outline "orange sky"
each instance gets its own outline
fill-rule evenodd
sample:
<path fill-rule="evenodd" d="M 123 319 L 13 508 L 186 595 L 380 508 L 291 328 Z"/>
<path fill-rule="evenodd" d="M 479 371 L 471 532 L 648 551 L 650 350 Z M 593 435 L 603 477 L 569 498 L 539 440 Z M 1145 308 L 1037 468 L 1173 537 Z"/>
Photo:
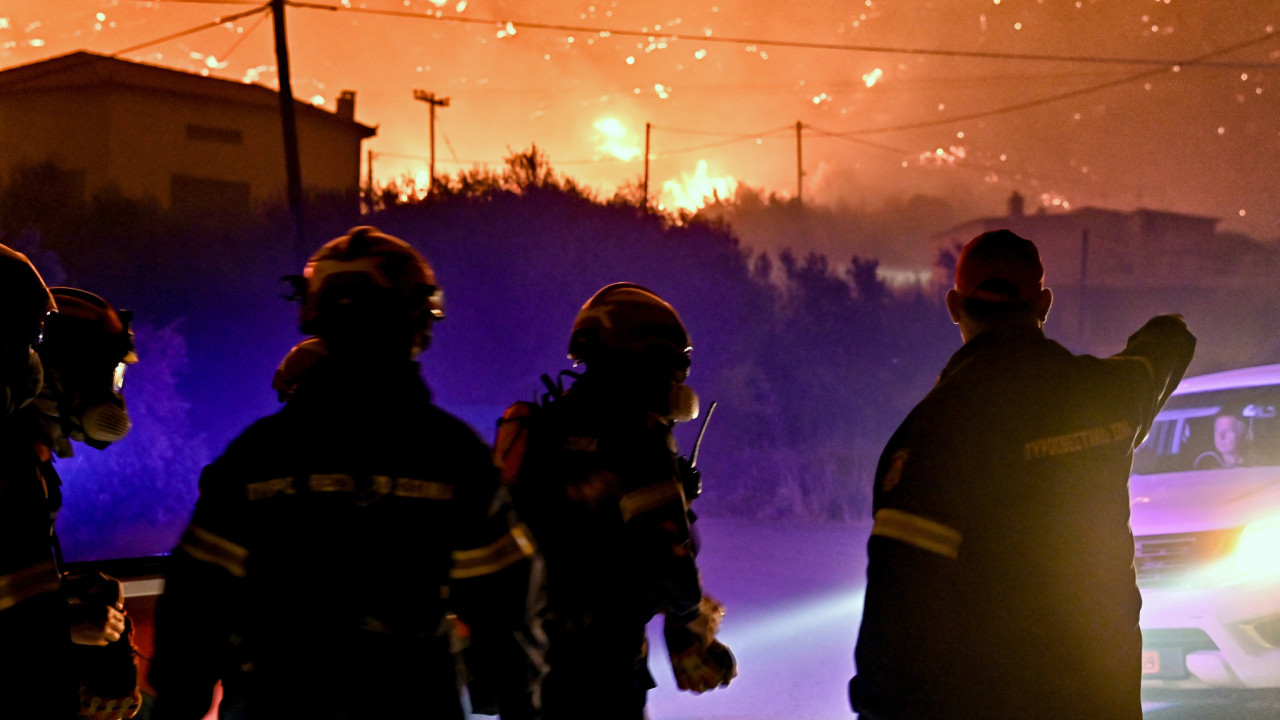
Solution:
<path fill-rule="evenodd" d="M 1128 209 L 1140 206 L 1223 218 L 1222 228 L 1269 239 L 1280 237 L 1280 205 L 1273 200 L 1280 175 L 1280 14 L 1280 0 L 1200 2 L 1181 0 L 814 0 L 795 2 L 752 0 L 363 0 L 319 0 L 287 10 L 295 95 L 332 106 L 345 88 L 357 91 L 357 119 L 380 129 L 370 144 L 378 181 L 422 171 L 429 151 L 427 105 L 412 98 L 417 88 L 451 99 L 438 115 L 437 163 L 440 173 L 490 162 L 535 143 L 550 155 L 553 167 L 605 192 L 641 177 L 645 122 L 652 123 L 652 186 L 732 180 L 787 195 L 796 193 L 796 122 L 803 123 L 804 199 L 866 208 L 921 192 L 945 197 L 968 211 L 997 214 L 1012 189 L 1036 203 Z M 0 69 L 82 49 L 110 54 L 257 7 L 258 2 L 220 3 L 186 0 L 8 0 L 0 10 Z M 120 55 L 129 59 L 274 86 L 277 81 L 270 18 L 262 13 Z M 1211 65 L 1126 62 L 1187 60 L 1239 44 L 1248 46 L 1213 56 Z M 1071 62 L 1009 55 L 1072 56 Z"/>

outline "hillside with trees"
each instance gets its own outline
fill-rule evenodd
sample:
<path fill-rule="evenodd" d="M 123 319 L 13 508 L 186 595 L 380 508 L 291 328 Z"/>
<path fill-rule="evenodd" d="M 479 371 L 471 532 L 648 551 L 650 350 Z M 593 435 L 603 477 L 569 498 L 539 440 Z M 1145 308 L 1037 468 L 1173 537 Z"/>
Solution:
<path fill-rule="evenodd" d="M 694 340 L 692 384 L 706 405 L 720 403 L 699 458 L 706 490 L 698 508 L 704 514 L 839 521 L 865 516 L 877 452 L 907 410 L 927 389 L 959 339 L 939 300 L 917 289 L 893 290 L 879 277 L 877 258 L 747 251 L 731 227 L 712 214 L 665 214 L 645 207 L 633 191 L 602 199 L 553 170 L 537 148 L 512 155 L 501 171 L 476 170 L 441 179 L 427 198 L 404 186 L 383 187 L 368 214 L 317 200 L 308 208 L 306 248 L 313 249 L 357 224 L 372 224 L 413 244 L 432 262 L 445 290 L 446 316 L 421 364 L 438 403 L 466 420 L 487 440 L 506 404 L 544 392 L 540 376 L 570 368 L 565 355 L 572 321 L 580 305 L 604 284 L 627 280 L 651 287 L 678 308 Z M 177 538 L 194 502 L 199 471 L 249 422 L 279 408 L 269 383 L 276 364 L 300 337 L 281 276 L 299 273 L 306 256 L 281 212 L 250 218 L 175 218 L 153 203 L 129 200 L 112 191 L 78 202 L 56 167 L 26 168 L 0 192 L 0 241 L 30 255 L 50 283 L 84 287 L 134 311 L 140 363 L 130 369 L 125 393 L 136 424 L 133 434 L 102 453 L 80 446 L 77 457 L 58 465 L 68 487 L 60 531 L 71 558 L 166 552 Z M 676 432 L 687 453 L 699 428 L 697 420 Z M 379 392 L 378 378 L 370 378 L 368 392 Z"/>

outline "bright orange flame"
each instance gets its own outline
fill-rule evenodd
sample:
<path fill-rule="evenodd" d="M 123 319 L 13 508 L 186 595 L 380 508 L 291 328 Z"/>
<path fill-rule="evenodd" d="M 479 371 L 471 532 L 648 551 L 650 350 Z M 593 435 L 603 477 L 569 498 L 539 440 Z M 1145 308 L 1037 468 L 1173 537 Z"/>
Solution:
<path fill-rule="evenodd" d="M 708 164 L 706 160 L 698 160 L 696 171 L 691 175 L 681 172 L 681 180 L 669 180 L 664 182 L 660 196 L 662 209 L 680 209 L 695 211 L 707 204 L 708 199 L 715 197 L 726 199 L 733 195 L 738 183 L 732 176 L 710 177 L 707 172 Z"/>
<path fill-rule="evenodd" d="M 402 202 L 408 202 L 412 200 L 421 200 L 426 197 L 430 188 L 430 173 L 425 169 L 417 171 L 412 178 L 406 178 L 405 184 L 401 187 L 397 198 Z"/>
<path fill-rule="evenodd" d="M 628 132 L 621 122 L 613 118 L 605 118 L 595 122 L 594 127 L 599 135 L 596 149 L 625 161 L 630 161 L 643 153 L 642 149 L 626 141 L 626 136 Z"/>

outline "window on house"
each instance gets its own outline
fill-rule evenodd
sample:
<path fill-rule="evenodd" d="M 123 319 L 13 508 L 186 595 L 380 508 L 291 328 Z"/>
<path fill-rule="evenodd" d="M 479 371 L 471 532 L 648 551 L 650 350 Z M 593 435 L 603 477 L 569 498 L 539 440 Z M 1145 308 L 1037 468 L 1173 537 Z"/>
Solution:
<path fill-rule="evenodd" d="M 234 145 L 239 145 L 243 143 L 243 134 L 240 130 L 207 126 L 194 124 L 187 124 L 186 129 L 186 135 L 189 140 Z"/>

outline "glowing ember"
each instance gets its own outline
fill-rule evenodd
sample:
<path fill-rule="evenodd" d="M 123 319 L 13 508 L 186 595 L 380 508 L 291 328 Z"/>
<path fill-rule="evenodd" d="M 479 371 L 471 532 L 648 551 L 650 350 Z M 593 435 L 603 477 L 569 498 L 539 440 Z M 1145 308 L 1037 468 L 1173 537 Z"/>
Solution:
<path fill-rule="evenodd" d="M 930 152 L 921 153 L 918 157 L 918 164 L 924 166 L 936 166 L 953 165 L 965 159 L 966 153 L 965 147 L 952 145 L 945 149 L 940 147 Z"/>
<path fill-rule="evenodd" d="M 379 131 L 365 143 L 387 159 L 374 165 L 378 183 L 413 175 L 417 167 L 406 157 L 426 155 L 423 126 L 403 88 L 421 87 L 465 99 L 443 116 L 450 141 L 480 163 L 499 164 L 507 151 L 534 141 L 558 147 L 575 179 L 604 193 L 635 178 L 644 143 L 635 124 L 647 120 L 689 131 L 689 137 L 661 135 L 656 153 L 717 147 L 716 174 L 735 176 L 765 192 L 792 190 L 796 171 L 782 134 L 764 135 L 765 128 L 815 124 L 803 147 L 806 168 L 832 167 L 828 185 L 812 184 L 814 203 L 868 192 L 867 202 L 919 192 L 949 201 L 959 218 L 999 205 L 1012 187 L 1058 190 L 1080 203 L 1125 209 L 1143 205 L 1222 218 L 1222 229 L 1276 238 L 1280 212 L 1267 194 L 1276 184 L 1280 130 L 1274 107 L 1277 22 L 1257 10 L 1272 3 L 1218 3 L 1207 26 L 1198 4 L 1161 0 L 1127 3 L 985 0 L 963 3 L 893 3 L 859 0 L 842 3 L 694 2 L 675 0 L 496 3 L 473 0 L 325 0 L 290 4 L 295 95 L 304 102 L 342 86 L 360 90 L 359 119 Z M 187 72 L 274 87 L 279 79 L 263 0 L 189 0 L 0 0 L 0 68 L 11 68 L 79 50 L 107 54 Z M 885 50 L 981 50 L 1011 58 L 856 52 L 860 44 Z M 622 126 L 589 127 L 597 118 L 628 117 L 630 135 L 614 135 Z M 692 174 L 698 155 L 684 155 L 686 166 L 666 166 L 660 178 L 678 178 L 679 167 Z M 1021 55 L 1070 55 L 1079 62 L 1042 64 Z M 1116 58 L 1147 58 L 1163 65 L 1115 65 Z M 1191 58 L 1244 44 L 1208 63 Z M 1040 101 L 1071 90 L 1082 94 L 1045 104 Z M 1114 81 L 1119 83 L 1100 95 L 1089 88 Z M 350 51 L 376 42 L 379 52 Z M 764 21 L 742 22 L 757 10 Z"/>
<path fill-rule="evenodd" d="M 663 183 L 660 199 L 660 207 L 664 209 L 680 209 L 695 211 L 707 204 L 708 199 L 732 197 L 737 187 L 737 180 L 731 176 L 713 177 L 708 176 L 708 163 L 704 160 L 699 160 L 694 174 L 681 173 L 681 180 L 669 180 Z"/>
<path fill-rule="evenodd" d="M 597 150 L 625 161 L 629 161 L 642 154 L 642 149 L 626 139 L 628 132 L 621 122 L 613 118 L 605 118 L 595 122 L 594 127 L 599 134 Z"/>
<path fill-rule="evenodd" d="M 1069 201 L 1061 194 L 1054 192 L 1046 192 L 1040 194 L 1040 202 L 1042 207 L 1048 207 L 1059 208 L 1065 210 L 1070 209 L 1071 205 Z"/>

